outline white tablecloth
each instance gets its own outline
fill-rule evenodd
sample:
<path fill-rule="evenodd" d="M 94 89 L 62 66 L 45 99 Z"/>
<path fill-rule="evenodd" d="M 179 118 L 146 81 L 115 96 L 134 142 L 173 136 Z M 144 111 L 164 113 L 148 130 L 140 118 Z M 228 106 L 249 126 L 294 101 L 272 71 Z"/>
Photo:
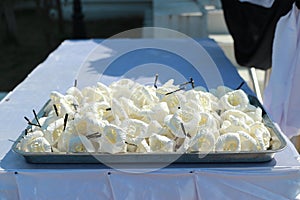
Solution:
<path fill-rule="evenodd" d="M 0 157 L 1 161 L 0 170 L 0 198 L 7 199 L 127 199 L 300 199 L 300 169 L 299 156 L 291 143 L 287 139 L 288 145 L 283 151 L 276 154 L 272 161 L 264 163 L 207 164 L 172 164 L 167 167 L 147 173 L 130 173 L 113 169 L 101 164 L 31 164 L 26 162 L 24 158 L 11 150 L 12 145 L 27 125 L 24 116 L 32 117 L 32 109 L 39 110 L 49 98 L 49 94 L 53 89 L 63 92 L 74 83 L 74 79 L 78 77 L 78 84 L 83 87 L 85 78 L 82 72 L 96 77 L 88 79 L 92 81 L 99 76 L 99 69 L 105 75 L 99 78 L 107 83 L 125 74 L 130 77 L 138 75 L 139 71 L 131 73 L 130 69 L 138 65 L 145 66 L 150 62 L 154 68 L 163 73 L 162 69 L 168 71 L 167 65 L 173 67 L 186 77 L 192 76 L 196 80 L 196 84 L 205 84 L 205 79 L 214 80 L 214 69 L 209 60 L 198 55 L 197 51 L 187 51 L 191 57 L 185 60 L 173 54 L 187 55 L 178 51 L 178 47 L 184 50 L 184 40 L 120 39 L 116 39 L 99 47 L 100 40 L 65 41 L 19 85 L 3 99 L 0 105 Z M 235 69 L 214 41 L 207 39 L 199 41 L 213 59 L 225 85 L 236 89 L 243 81 Z M 200 59 L 197 67 L 201 71 L 208 70 L 202 81 L 198 79 L 192 66 L 187 60 Z M 135 49 L 145 47 L 145 51 L 136 50 L 128 52 L 113 62 L 109 60 L 111 55 L 118 55 L 119 49 Z M 151 44 L 159 44 L 163 46 L 173 46 L 169 49 L 156 51 L 150 48 Z M 109 62 L 111 68 L 104 71 L 100 67 Z M 141 80 L 148 80 L 148 76 L 157 72 L 153 72 L 144 74 Z M 252 93 L 245 83 L 242 88 L 247 92 Z M 177 76 L 174 72 L 170 71 L 171 75 Z M 208 86 L 214 83 L 210 82 Z"/>

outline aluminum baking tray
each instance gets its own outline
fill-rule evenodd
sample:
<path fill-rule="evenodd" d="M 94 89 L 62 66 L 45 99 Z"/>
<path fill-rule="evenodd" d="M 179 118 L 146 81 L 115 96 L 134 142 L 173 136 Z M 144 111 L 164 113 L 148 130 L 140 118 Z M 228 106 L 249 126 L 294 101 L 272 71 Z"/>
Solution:
<path fill-rule="evenodd" d="M 200 152 L 180 154 L 182 153 L 119 153 L 115 154 L 99 153 L 67 153 L 63 152 L 57 153 L 52 152 L 50 153 L 41 153 L 25 152 L 18 149 L 17 147 L 24 136 L 25 131 L 21 134 L 12 147 L 15 152 L 21 155 L 30 163 L 73 163 L 92 163 L 115 164 L 134 164 L 157 163 L 229 163 L 239 163 L 266 162 L 272 160 L 277 152 L 282 151 L 288 145 L 278 129 L 274 124 L 256 97 L 252 96 L 248 96 L 251 104 L 262 108 L 263 114 L 263 121 L 265 125 L 270 131 L 274 145 L 270 149 L 262 151 L 252 152 L 213 152 L 206 154 Z M 43 108 L 39 114 L 40 115 L 44 114 Z"/>

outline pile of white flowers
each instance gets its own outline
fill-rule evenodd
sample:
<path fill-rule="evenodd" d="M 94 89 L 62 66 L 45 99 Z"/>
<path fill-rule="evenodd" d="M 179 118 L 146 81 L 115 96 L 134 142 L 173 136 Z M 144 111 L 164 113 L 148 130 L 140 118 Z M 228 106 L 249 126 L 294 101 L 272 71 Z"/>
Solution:
<path fill-rule="evenodd" d="M 47 115 L 38 119 L 38 125 L 33 126 L 28 131 L 17 147 L 24 152 L 91 152 L 116 153 L 133 152 L 137 153 L 160 152 L 178 152 L 183 153 L 187 152 L 259 151 L 269 149 L 271 136 L 269 131 L 262 121 L 262 109 L 251 105 L 247 96 L 243 90 L 234 90 L 221 86 L 208 92 L 203 87 L 196 87 L 188 91 L 182 90 L 181 85 L 174 85 L 174 81 L 170 80 L 160 87 L 145 86 L 128 79 L 122 79 L 107 86 L 101 83 L 80 90 L 75 87 L 69 88 L 64 95 L 54 90 L 50 96 L 51 101 L 45 111 Z"/>

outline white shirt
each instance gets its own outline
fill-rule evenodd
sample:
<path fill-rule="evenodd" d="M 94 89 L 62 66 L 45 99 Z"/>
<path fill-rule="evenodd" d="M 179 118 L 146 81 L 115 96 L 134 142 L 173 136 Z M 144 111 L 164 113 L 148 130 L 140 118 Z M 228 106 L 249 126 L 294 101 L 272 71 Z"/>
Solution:
<path fill-rule="evenodd" d="M 264 105 L 275 122 L 277 122 L 285 134 L 289 137 L 297 135 L 300 129 L 300 92 L 299 88 L 300 86 L 300 40 L 300 12 L 294 3 L 292 10 L 278 21 L 274 37 L 272 61 L 272 71 L 269 83 L 264 92 Z"/>

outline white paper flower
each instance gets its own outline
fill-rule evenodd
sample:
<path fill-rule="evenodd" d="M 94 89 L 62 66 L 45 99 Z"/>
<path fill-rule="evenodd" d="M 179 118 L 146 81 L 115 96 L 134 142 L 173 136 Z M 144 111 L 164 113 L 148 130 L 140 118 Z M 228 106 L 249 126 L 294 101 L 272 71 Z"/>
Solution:
<path fill-rule="evenodd" d="M 106 102 L 110 100 L 110 97 L 109 97 L 104 93 L 100 90 L 95 87 L 86 87 L 82 89 L 82 93 L 84 97 L 83 100 L 84 102 L 88 102 L 88 103 L 92 102 L 96 102 L 97 100 L 97 102 L 106 101 Z"/>
<path fill-rule="evenodd" d="M 179 108 L 180 108 L 185 104 L 186 100 L 185 96 L 183 95 L 182 91 L 180 91 L 167 95 L 164 96 L 161 101 L 167 103 L 169 110 L 169 111 L 171 114 L 175 113 L 178 109 Z"/>
<path fill-rule="evenodd" d="M 165 118 L 165 124 L 171 131 L 175 136 L 181 138 L 185 138 L 186 136 L 184 132 L 181 124 L 183 124 L 184 127 L 186 132 L 188 132 L 193 129 L 195 128 L 195 124 L 197 127 L 197 123 L 200 121 L 199 116 L 194 113 L 189 112 L 179 109 L 178 109 L 173 116 Z"/>
<path fill-rule="evenodd" d="M 211 93 L 207 92 L 206 94 L 210 100 L 211 111 L 219 112 L 217 111 L 221 110 L 220 103 L 219 105 L 219 100 L 216 96 Z"/>
<path fill-rule="evenodd" d="M 77 104 L 76 103 L 74 104 L 70 104 L 69 101 L 68 103 L 66 99 L 61 99 L 60 102 L 58 109 L 59 107 L 59 116 L 63 117 L 63 115 L 64 117 L 66 113 L 67 114 L 71 117 L 73 117 L 75 114 L 76 108 L 75 108 Z"/>
<path fill-rule="evenodd" d="M 213 151 L 215 146 L 215 136 L 207 129 L 202 129 L 193 137 L 192 137 L 189 143 L 189 151 L 193 151 L 208 152 L 206 153 Z"/>
<path fill-rule="evenodd" d="M 87 128 L 87 121 L 85 117 L 85 115 L 76 114 L 74 120 L 72 122 L 73 128 L 75 133 L 78 134 L 86 135 L 88 131 Z"/>
<path fill-rule="evenodd" d="M 109 87 L 111 90 L 111 98 L 119 99 L 120 97 L 124 97 L 130 99 L 132 93 L 136 87 L 140 86 L 141 85 L 129 79 L 122 79 L 118 81 L 112 83 Z"/>
<path fill-rule="evenodd" d="M 150 146 L 149 145 L 145 139 L 144 138 L 141 142 L 141 143 L 138 144 L 136 151 L 138 153 L 146 153 L 151 152 Z"/>
<path fill-rule="evenodd" d="M 110 124 L 104 127 L 103 133 L 100 139 L 100 144 L 99 151 L 102 152 L 113 153 L 111 154 L 122 152 L 126 152 L 126 149 L 127 147 L 125 142 L 126 138 L 126 132 L 122 129 L 114 125 Z"/>
<path fill-rule="evenodd" d="M 20 149 L 23 151 L 28 152 L 31 150 L 29 149 L 28 148 L 28 144 L 30 144 L 35 138 L 42 137 L 44 136 L 43 132 L 39 130 L 36 130 L 32 132 L 28 132 L 21 141 L 20 145 Z"/>
<path fill-rule="evenodd" d="M 249 100 L 247 94 L 242 90 L 235 90 L 231 92 L 229 92 L 220 98 L 220 103 L 223 109 L 225 110 L 234 109 L 244 111 L 247 107 L 249 103 Z"/>
<path fill-rule="evenodd" d="M 152 152 L 173 152 L 174 150 L 174 146 L 175 142 L 167 137 L 165 136 L 159 135 L 157 134 L 153 134 L 149 139 L 149 145 Z"/>
<path fill-rule="evenodd" d="M 140 111 L 140 115 L 143 116 L 144 121 L 149 122 L 154 120 L 160 122 L 158 123 L 163 124 L 164 122 L 165 117 L 169 114 L 169 110 L 168 106 L 166 102 L 160 102 L 155 104 L 149 105 L 147 109 L 143 109 Z"/>
<path fill-rule="evenodd" d="M 156 90 L 156 95 L 159 99 L 161 101 L 165 96 L 165 94 L 176 90 L 180 88 L 178 87 L 180 86 L 174 85 L 174 79 L 170 79 L 160 87 L 159 86 Z"/>
<path fill-rule="evenodd" d="M 57 146 L 57 150 L 61 152 L 68 152 L 69 148 L 70 139 L 73 137 L 74 137 L 74 135 L 73 131 L 67 130 L 66 130 L 63 134 L 62 133 L 58 139 Z"/>
<path fill-rule="evenodd" d="M 141 137 L 146 138 L 150 137 L 151 135 L 156 133 L 156 134 L 160 133 L 163 127 L 161 125 L 158 121 L 154 120 L 153 120 L 148 124 L 147 131 L 145 133 L 140 135 Z"/>
<path fill-rule="evenodd" d="M 85 137 L 87 136 L 82 135 L 78 135 L 70 138 L 68 146 L 68 152 L 95 152 L 95 149 L 92 143 Z"/>
<path fill-rule="evenodd" d="M 211 104 L 211 100 L 209 96 L 208 96 L 206 92 L 199 91 L 193 90 L 188 90 L 190 91 L 186 91 L 184 95 L 185 95 L 186 99 L 195 101 L 202 109 L 208 111 L 212 110 Z"/>
<path fill-rule="evenodd" d="M 232 122 L 233 123 L 237 124 L 241 122 L 243 122 L 248 125 L 250 125 L 254 123 L 254 120 L 245 113 L 239 110 L 238 110 L 230 109 L 232 110 L 228 110 L 221 114 L 221 118 L 223 121 L 228 120 Z"/>
<path fill-rule="evenodd" d="M 225 152 L 223 151 L 237 152 L 241 151 L 241 141 L 238 133 L 225 133 L 227 134 L 220 135 L 216 142 L 215 149 L 218 152 Z"/>
<path fill-rule="evenodd" d="M 249 131 L 250 133 L 250 128 L 247 124 L 242 121 L 240 121 L 237 119 L 235 120 L 231 119 L 231 121 L 227 120 L 224 120 L 222 124 L 220 129 L 219 130 L 220 134 L 223 134 L 233 132 L 243 131 L 248 133 Z"/>
<path fill-rule="evenodd" d="M 140 86 L 135 88 L 130 97 L 131 101 L 132 99 L 133 101 L 138 108 L 141 108 L 146 105 L 149 105 L 158 103 L 159 101 L 158 97 L 156 95 L 156 91 L 154 87 L 144 86 Z"/>
<path fill-rule="evenodd" d="M 262 122 L 262 109 L 260 107 L 256 107 L 252 105 L 249 104 L 245 111 L 245 113 L 249 116 L 256 122 Z"/>
<path fill-rule="evenodd" d="M 97 82 L 96 87 L 97 90 L 102 91 L 100 92 L 106 96 L 106 97 L 111 98 L 111 89 L 107 86 L 100 82 Z"/>
<path fill-rule="evenodd" d="M 202 112 L 206 111 L 204 109 L 197 101 L 193 100 L 189 100 L 185 102 L 181 107 L 182 110 L 185 110 L 191 112 Z"/>
<path fill-rule="evenodd" d="M 80 90 L 76 87 L 70 87 L 66 92 L 66 94 L 71 95 L 75 97 L 78 103 L 82 103 L 81 102 L 83 98 L 83 96 Z"/>
<path fill-rule="evenodd" d="M 140 113 L 140 108 L 137 107 L 132 100 L 124 97 L 120 97 L 119 100 L 120 103 L 122 107 L 130 118 L 138 119 L 142 119 L 143 118 Z"/>
<path fill-rule="evenodd" d="M 219 86 L 215 89 L 211 89 L 209 90 L 210 92 L 211 93 L 215 96 L 220 99 L 222 97 L 226 94 L 233 91 L 231 88 L 224 86 Z"/>
<path fill-rule="evenodd" d="M 217 121 L 213 115 L 212 115 L 208 112 L 200 112 L 199 115 L 199 120 L 197 124 L 193 126 L 196 126 L 198 130 L 199 129 L 205 129 L 216 130 L 218 129 L 218 125 Z"/>
<path fill-rule="evenodd" d="M 50 94 L 50 99 L 52 103 L 53 104 L 57 104 L 58 105 L 60 101 L 60 99 L 63 99 L 64 97 L 64 95 L 56 91 L 52 91 Z"/>
<path fill-rule="evenodd" d="M 61 118 L 62 117 L 57 116 L 55 113 L 51 112 L 51 114 L 45 117 L 43 117 L 44 119 L 42 124 L 40 118 L 39 121 L 40 122 L 42 127 L 41 128 L 42 130 L 46 130 L 49 125 L 55 121 Z"/>
<path fill-rule="evenodd" d="M 44 132 L 44 137 L 48 140 L 51 145 L 55 146 L 57 143 L 58 139 L 62 133 L 63 132 L 64 124 L 64 119 L 62 118 L 59 119 L 51 123 Z"/>
<path fill-rule="evenodd" d="M 114 120 L 114 119 L 113 115 L 111 111 L 111 107 L 110 103 L 109 103 L 105 101 L 100 101 L 102 102 L 93 102 L 88 104 L 84 104 L 80 109 L 79 114 L 83 115 L 88 112 L 90 112 L 94 114 L 96 119 L 101 120 L 105 120 L 110 121 Z"/>
<path fill-rule="evenodd" d="M 52 106 L 55 105 L 57 109 L 58 113 L 59 116 L 62 117 L 66 114 L 67 114 L 70 116 L 74 116 L 76 108 L 74 107 L 77 106 L 79 104 L 75 97 L 71 95 L 62 95 L 61 93 L 53 91 L 50 95 L 51 103 Z"/>
<path fill-rule="evenodd" d="M 51 152 L 51 146 L 49 142 L 43 137 L 37 137 L 29 141 L 27 141 L 26 150 L 28 150 L 28 152 Z"/>
<path fill-rule="evenodd" d="M 101 133 L 102 133 L 105 126 L 109 124 L 109 122 L 105 120 L 101 120 L 97 119 L 94 113 L 86 113 L 85 117 L 86 123 L 86 133 L 84 133 L 84 135 L 88 135 L 96 133 L 96 132 Z"/>
<path fill-rule="evenodd" d="M 118 119 L 122 121 L 122 120 L 127 119 L 129 118 L 125 110 L 120 103 L 120 102 L 115 99 L 112 99 L 111 107 L 111 111 L 115 119 Z"/>
<path fill-rule="evenodd" d="M 250 135 L 255 138 L 258 144 L 259 148 L 259 149 L 266 150 L 270 145 L 270 141 L 271 135 L 269 131 L 264 124 L 260 122 L 256 122 L 250 126 Z"/>
<path fill-rule="evenodd" d="M 189 152 L 188 151 L 188 150 L 190 146 L 191 139 L 188 137 L 184 138 L 180 138 L 183 140 L 181 143 L 176 143 L 176 146 L 174 147 L 177 147 L 176 152 L 183 153 Z M 178 147 L 179 145 L 179 149 Z"/>
<path fill-rule="evenodd" d="M 243 131 L 238 131 L 237 133 L 239 134 L 241 142 L 241 151 L 257 151 L 258 149 L 257 143 L 255 139 L 250 135 L 247 133 Z"/>
<path fill-rule="evenodd" d="M 140 120 L 134 119 L 127 119 L 123 121 L 121 125 L 121 127 L 126 133 L 127 137 L 126 141 L 127 140 L 127 142 L 136 144 L 139 141 L 134 141 L 134 139 L 140 139 L 140 140 L 144 139 L 145 134 L 146 135 L 148 127 L 148 124 Z M 129 139 L 131 139 L 131 141 L 128 140 L 127 139 Z"/>

